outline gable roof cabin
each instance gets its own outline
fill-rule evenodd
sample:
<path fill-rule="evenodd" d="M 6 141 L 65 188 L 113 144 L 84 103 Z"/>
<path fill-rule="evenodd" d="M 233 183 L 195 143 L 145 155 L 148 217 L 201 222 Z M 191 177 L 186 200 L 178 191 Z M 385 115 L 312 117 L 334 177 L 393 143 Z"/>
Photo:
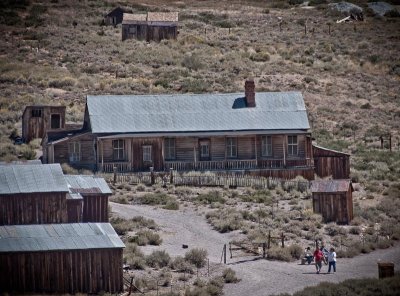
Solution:
<path fill-rule="evenodd" d="M 84 120 L 84 127 L 81 132 L 66 138 L 47 140 L 44 146 L 44 157 L 47 161 L 66 162 L 75 167 L 90 167 L 101 171 L 110 172 L 115 166 L 120 171 L 148 171 L 151 166 L 157 171 L 173 169 L 182 171 L 197 170 L 234 170 L 249 171 L 266 176 L 289 178 L 301 175 L 309 179 L 313 179 L 312 151 L 310 127 L 303 98 L 300 92 L 255 92 L 255 85 L 253 79 L 245 82 L 245 93 L 156 95 L 107 95 L 87 96 Z"/>
<path fill-rule="evenodd" d="M 50 293 L 61 294 L 67 293 L 74 294 L 78 292 L 83 293 L 97 294 L 101 291 L 115 293 L 122 291 L 123 286 L 122 267 L 122 251 L 125 246 L 113 228 L 109 223 L 72 223 L 68 224 L 20 225 L 0 226 L 0 286 L 0 290 L 4 292 L 22 294 Z"/>
<path fill-rule="evenodd" d="M 129 39 L 145 40 L 146 42 L 154 41 L 158 42 L 163 39 L 176 39 L 178 32 L 178 24 L 179 16 L 178 12 L 149 12 L 146 14 L 131 14 L 125 13 L 123 14 L 122 29 L 122 41 Z"/>
<path fill-rule="evenodd" d="M 116 26 L 118 24 L 122 23 L 123 19 L 124 9 L 120 7 L 117 7 L 105 15 L 104 19 L 104 23 L 107 25 L 112 25 Z"/>

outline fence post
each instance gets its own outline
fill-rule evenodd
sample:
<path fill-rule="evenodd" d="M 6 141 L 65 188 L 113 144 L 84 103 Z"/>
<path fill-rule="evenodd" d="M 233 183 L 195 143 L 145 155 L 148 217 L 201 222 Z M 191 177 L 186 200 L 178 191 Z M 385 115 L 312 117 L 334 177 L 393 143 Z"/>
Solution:
<path fill-rule="evenodd" d="M 227 247 L 226 249 L 226 244 L 224 244 L 224 264 L 226 264 L 226 251 Z"/>
<path fill-rule="evenodd" d="M 262 244 L 263 254 L 263 258 L 267 257 L 266 256 L 266 244 L 264 241 Z"/>
<path fill-rule="evenodd" d="M 284 248 L 284 238 L 285 238 L 283 233 L 282 231 L 281 238 L 282 248 Z"/>
<path fill-rule="evenodd" d="M 170 168 L 170 184 L 173 184 L 174 180 L 173 172 L 173 168 Z"/>
<path fill-rule="evenodd" d="M 116 184 L 117 176 L 117 168 L 115 165 L 113 168 L 113 184 L 115 185 Z"/>
<path fill-rule="evenodd" d="M 271 232 L 269 229 L 268 236 L 267 248 L 270 249 L 271 234 Z"/>
<path fill-rule="evenodd" d="M 150 167 L 151 181 L 151 185 L 154 185 L 155 183 L 155 182 L 154 167 Z"/>

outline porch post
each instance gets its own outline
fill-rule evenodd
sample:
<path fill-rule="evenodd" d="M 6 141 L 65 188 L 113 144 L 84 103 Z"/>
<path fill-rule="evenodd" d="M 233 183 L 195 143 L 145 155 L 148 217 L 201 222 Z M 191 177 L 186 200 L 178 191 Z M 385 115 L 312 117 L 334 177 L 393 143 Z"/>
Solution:
<path fill-rule="evenodd" d="M 162 165 L 163 170 L 166 170 L 165 163 L 164 148 L 164 144 L 165 140 L 164 139 L 166 138 L 162 137 L 160 138 L 161 140 L 161 155 L 162 161 L 161 159 Z"/>
<path fill-rule="evenodd" d="M 101 146 L 101 171 L 104 172 L 104 149 L 103 142 L 104 141 L 100 140 Z"/>
<path fill-rule="evenodd" d="M 286 137 L 287 136 L 283 135 L 283 163 L 285 169 L 286 166 Z"/>
<path fill-rule="evenodd" d="M 256 168 L 258 168 L 258 161 L 257 146 L 257 136 L 256 134 L 254 138 L 255 140 L 255 145 L 254 143 L 255 147 L 255 156 L 256 164 Z"/>
<path fill-rule="evenodd" d="M 196 171 L 197 163 L 196 148 L 196 143 L 195 139 L 197 138 L 194 138 L 194 145 L 193 149 L 194 155 L 194 168 Z"/>
<path fill-rule="evenodd" d="M 305 165 L 308 166 L 308 139 L 307 135 L 303 136 L 305 137 L 305 142 L 304 140 L 305 146 L 305 156 L 306 160 L 305 161 Z"/>

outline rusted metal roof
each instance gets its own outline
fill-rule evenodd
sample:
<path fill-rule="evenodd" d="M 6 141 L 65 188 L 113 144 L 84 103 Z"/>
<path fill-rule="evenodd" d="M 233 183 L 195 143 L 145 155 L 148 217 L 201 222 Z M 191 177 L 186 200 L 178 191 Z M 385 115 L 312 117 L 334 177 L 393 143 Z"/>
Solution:
<path fill-rule="evenodd" d="M 120 248 L 124 248 L 125 246 L 113 228 L 110 223 L 72 223 L 70 224 L 52 224 L 30 225 L 22 225 L 0 226 L 0 253 L 19 252 L 37 252 L 61 250 L 103 249 Z"/>
<path fill-rule="evenodd" d="M 210 94 L 151 95 L 107 95 L 87 96 L 87 108 L 89 115 L 91 128 L 93 133 L 149 133 L 194 132 L 265 131 L 284 130 L 288 132 L 292 130 L 306 130 L 310 128 L 303 97 L 300 92 L 260 92 L 256 95 L 256 107 L 248 109 L 243 93 Z"/>
<path fill-rule="evenodd" d="M 26 165 L 19 164 L 13 165 L 0 166 L 0 194 L 36 193 L 53 192 L 69 192 L 68 187 L 61 168 L 60 164 L 48 164 Z"/>
<path fill-rule="evenodd" d="M 347 192 L 350 187 L 353 191 L 351 180 L 345 179 L 341 179 L 343 180 L 315 180 L 311 182 L 311 192 L 323 192 L 330 193 L 343 192 Z"/>
<path fill-rule="evenodd" d="M 86 175 L 64 175 L 71 193 L 82 193 L 80 194 L 89 193 L 112 194 L 112 192 L 103 178 L 94 176 Z"/>

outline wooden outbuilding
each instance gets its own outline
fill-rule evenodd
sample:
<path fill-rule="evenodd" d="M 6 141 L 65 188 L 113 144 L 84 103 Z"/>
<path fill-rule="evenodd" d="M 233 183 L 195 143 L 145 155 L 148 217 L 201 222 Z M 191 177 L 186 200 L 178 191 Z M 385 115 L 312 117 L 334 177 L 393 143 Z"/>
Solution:
<path fill-rule="evenodd" d="M 114 9 L 104 16 L 104 23 L 107 25 L 111 25 L 115 26 L 118 24 L 122 23 L 124 11 L 125 10 L 120 7 L 118 7 Z"/>
<path fill-rule="evenodd" d="M 117 293 L 123 290 L 123 250 L 125 246 L 109 223 L 75 223 L 70 224 L 22 225 L 0 226 L 0 289 L 1 293 L 18 294 L 32 294 L 41 293 L 68 294 L 84 293 L 97 294 L 101 292 Z"/>
<path fill-rule="evenodd" d="M 158 42 L 164 39 L 176 39 L 178 34 L 178 12 L 149 12 L 146 14 L 124 14 L 122 24 L 122 41 L 129 39 L 145 40 L 146 42 L 154 41 Z"/>
<path fill-rule="evenodd" d="M 311 182 L 311 188 L 314 213 L 317 213 L 321 214 L 325 222 L 335 222 L 341 224 L 349 224 L 353 217 L 353 207 L 352 192 L 354 191 L 351 180 L 315 180 Z"/>
<path fill-rule="evenodd" d="M 69 190 L 62 171 L 60 164 L 50 164 L 46 165 L 38 164 L 16 164 L 12 165 L 0 165 L 0 225 L 33 224 L 58 223 L 65 223 L 68 221 L 66 196 Z"/>
<path fill-rule="evenodd" d="M 40 106 L 36 105 L 34 106 L 27 106 L 24 111 L 22 117 L 22 135 L 23 141 L 29 143 L 32 139 L 39 138 L 43 138 L 47 131 L 53 131 L 58 130 L 65 129 L 65 118 L 66 106 Z"/>
<path fill-rule="evenodd" d="M 77 197 L 73 200 L 77 200 L 80 195 L 83 200 L 82 217 L 82 222 L 109 222 L 108 213 L 108 198 L 112 193 L 112 192 L 103 178 L 93 176 L 85 175 L 65 175 L 71 195 Z"/>
<path fill-rule="evenodd" d="M 312 148 L 313 152 L 314 163 L 315 169 L 315 173 L 321 178 L 330 176 L 334 179 L 350 179 L 350 154 L 345 153 L 321 147 L 313 144 Z"/>

